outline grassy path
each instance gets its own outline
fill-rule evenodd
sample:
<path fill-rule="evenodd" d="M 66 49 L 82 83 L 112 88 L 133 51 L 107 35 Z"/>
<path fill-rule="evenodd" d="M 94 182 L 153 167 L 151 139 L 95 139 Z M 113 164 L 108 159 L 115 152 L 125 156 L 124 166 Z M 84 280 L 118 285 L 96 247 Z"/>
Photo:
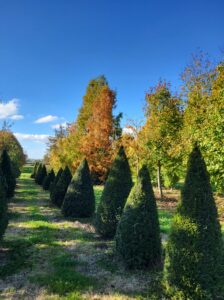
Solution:
<path fill-rule="evenodd" d="M 26 166 L 18 182 L 16 195 L 9 206 L 10 222 L 0 249 L 0 299 L 36 299 L 40 300 L 55 299 L 79 300 L 84 299 L 106 299 L 111 300 L 152 299 L 151 293 L 153 290 L 158 297 L 154 299 L 160 299 L 160 289 L 156 282 L 160 273 L 138 272 L 127 272 L 122 265 L 113 254 L 113 241 L 106 241 L 99 238 L 95 232 L 90 220 L 73 220 L 65 219 L 57 208 L 51 206 L 49 202 L 49 193 L 43 191 L 30 177 L 32 167 Z M 159 212 L 161 230 L 164 241 L 169 231 L 173 213 L 163 207 Z M 95 188 L 95 194 L 98 201 L 102 191 L 100 187 Z M 221 209 L 220 214 L 222 222 L 223 211 Z"/>
<path fill-rule="evenodd" d="M 49 202 L 49 194 L 45 192 L 30 179 L 31 168 L 26 165 L 19 180 L 16 195 L 10 205 L 10 221 L 0 253 L 0 299 L 107 299 L 146 299 L 145 290 L 149 286 L 151 278 L 150 274 L 139 272 L 126 272 L 122 266 L 113 255 L 113 241 L 102 241 L 96 234 L 89 220 L 80 221 L 76 220 L 69 220 L 62 217 L 59 210 L 51 206 Z"/>

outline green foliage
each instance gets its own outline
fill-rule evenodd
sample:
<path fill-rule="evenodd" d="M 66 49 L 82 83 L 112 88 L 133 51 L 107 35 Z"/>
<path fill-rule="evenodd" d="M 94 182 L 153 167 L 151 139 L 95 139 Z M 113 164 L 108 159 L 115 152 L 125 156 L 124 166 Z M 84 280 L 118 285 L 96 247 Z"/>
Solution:
<path fill-rule="evenodd" d="M 223 245 L 220 226 L 218 219 L 216 205 L 212 193 L 209 177 L 204 160 L 198 147 L 196 145 L 191 154 L 188 163 L 188 168 L 184 186 L 182 191 L 181 202 L 178 208 L 177 216 L 175 216 L 166 250 L 166 254 L 164 278 L 166 287 L 169 294 L 176 297 L 175 299 L 217 299 L 224 296 L 221 290 L 223 288 L 224 276 L 224 270 Z"/>
<path fill-rule="evenodd" d="M 69 184 L 70 184 L 72 177 L 71 173 L 67 165 L 66 167 L 62 173 L 55 186 L 51 194 L 51 200 L 53 203 L 54 204 L 60 208 L 62 205 L 67 189 Z"/>
<path fill-rule="evenodd" d="M 16 180 L 12 169 L 11 160 L 6 150 L 4 149 L 2 153 L 0 161 L 2 172 L 5 178 L 7 186 L 6 193 L 7 198 L 10 198 L 14 196 L 14 193 L 16 185 Z"/>
<path fill-rule="evenodd" d="M 188 65 L 183 74 L 184 83 L 184 87 L 186 91 L 187 103 L 184 113 L 184 125 L 182 134 L 183 152 L 187 160 L 188 153 L 190 153 L 191 146 L 195 141 L 199 145 L 205 160 L 211 179 L 212 186 L 219 192 L 224 192 L 224 149 L 223 145 L 224 133 L 224 109 L 223 105 L 224 101 L 224 62 L 215 67 L 207 58 L 204 54 L 200 54 L 193 57 L 193 61 L 189 67 Z"/>
<path fill-rule="evenodd" d="M 55 178 L 55 174 L 53 169 L 47 174 L 48 175 L 44 178 L 43 183 L 42 185 L 44 190 L 49 190 L 51 184 L 54 180 Z"/>
<path fill-rule="evenodd" d="M 95 210 L 95 200 L 93 188 L 91 180 L 89 168 L 88 163 L 86 159 L 84 159 L 74 175 L 66 193 L 62 207 L 62 212 L 65 216 L 76 217 L 91 217 Z"/>
<path fill-rule="evenodd" d="M 111 167 L 108 178 L 106 182 L 104 190 L 102 194 L 101 200 L 97 210 L 96 219 L 96 228 L 99 233 L 104 237 L 111 238 L 115 235 L 118 222 L 119 222 L 123 209 L 132 186 L 132 182 L 131 173 L 128 161 L 123 147 L 121 147 Z"/>
<path fill-rule="evenodd" d="M 180 170 L 182 157 L 177 141 L 180 140 L 180 131 L 182 127 L 183 118 L 181 108 L 181 100 L 172 95 L 168 83 L 160 81 L 156 87 L 152 88 L 146 96 L 146 107 L 145 109 L 147 120 L 140 134 L 140 138 L 144 145 L 145 151 L 143 151 L 143 161 L 147 164 L 150 160 L 150 167 L 157 171 L 158 186 L 161 189 L 160 181 L 163 181 L 161 177 L 166 176 L 166 184 L 171 185 L 175 184 L 178 179 L 178 177 Z"/>
<path fill-rule="evenodd" d="M 34 166 L 33 171 L 31 175 L 32 176 L 30 177 L 35 179 L 37 171 L 39 164 L 39 162 L 36 162 Z"/>
<path fill-rule="evenodd" d="M 149 174 L 146 166 L 143 166 L 139 173 L 136 183 L 131 191 L 127 201 L 120 221 L 118 225 L 115 238 L 116 244 L 116 251 L 124 261 L 128 268 L 134 269 L 151 268 L 161 263 L 161 252 L 162 254 L 161 245 L 159 223 L 155 197 L 153 191 Z"/>
<path fill-rule="evenodd" d="M 23 149 L 21 145 L 15 136 L 8 128 L 4 128 L 3 130 L 0 130 L 0 154 L 5 148 L 7 151 L 9 156 L 10 156 L 12 168 L 13 173 L 16 178 L 19 177 L 21 168 L 24 164 L 26 160 L 26 156 L 23 151 Z"/>
<path fill-rule="evenodd" d="M 49 274 L 37 276 L 34 281 L 35 283 L 36 281 L 42 286 L 47 286 L 49 291 L 54 294 L 58 294 L 61 296 L 66 295 L 70 295 L 67 293 L 75 293 L 75 298 L 71 299 L 82 299 L 79 296 L 79 292 L 88 288 L 93 287 L 95 283 L 93 279 L 75 271 L 76 263 L 73 258 L 68 254 L 63 254 L 52 259 L 53 266 L 53 270 Z"/>
<path fill-rule="evenodd" d="M 42 185 L 42 184 L 44 180 L 47 175 L 47 173 L 46 166 L 42 164 L 39 164 L 37 171 L 36 177 L 35 180 L 37 184 Z"/>
<path fill-rule="evenodd" d="M 35 182 L 38 184 L 40 176 L 41 176 L 42 165 L 43 164 L 39 163 L 37 169 L 35 178 Z"/>
<path fill-rule="evenodd" d="M 5 178 L 2 172 L 1 167 L 0 168 L 0 240 L 1 240 L 4 234 L 8 224 L 7 207 L 7 202 L 6 193 L 7 187 Z"/>
<path fill-rule="evenodd" d="M 83 104 L 79 111 L 79 114 L 76 122 L 78 130 L 81 134 L 85 133 L 85 131 L 87 128 L 87 123 L 90 118 L 92 115 L 92 109 L 94 102 L 95 99 L 100 92 L 103 87 L 108 85 L 106 78 L 103 76 L 99 76 L 89 82 L 87 87 L 85 96 L 83 98 Z"/>
<path fill-rule="evenodd" d="M 63 170 L 64 169 L 60 168 L 57 173 L 53 182 L 51 182 L 50 186 L 49 190 L 50 188 L 50 198 L 53 203 L 52 198 L 53 200 L 53 193 L 56 185 L 60 177 L 63 172 Z"/>

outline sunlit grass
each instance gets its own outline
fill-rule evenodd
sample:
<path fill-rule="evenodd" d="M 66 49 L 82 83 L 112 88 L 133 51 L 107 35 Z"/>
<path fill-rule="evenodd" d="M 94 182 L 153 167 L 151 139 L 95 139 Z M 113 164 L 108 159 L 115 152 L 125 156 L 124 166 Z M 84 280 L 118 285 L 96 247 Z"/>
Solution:
<path fill-rule="evenodd" d="M 89 289 L 93 287 L 95 283 L 93 279 L 89 277 L 83 275 L 79 273 L 75 270 L 77 264 L 75 260 L 69 253 L 64 253 L 51 259 L 51 263 L 53 267 L 48 274 L 39 275 L 34 278 L 31 278 L 32 282 L 37 282 L 41 285 L 46 286 L 50 293 L 58 294 L 59 295 L 64 296 L 71 292 L 72 292 L 74 297 L 80 297 L 75 299 L 81 299 L 80 291 Z M 70 293 L 70 298 L 72 295 Z"/>
<path fill-rule="evenodd" d="M 126 284 L 133 273 L 129 273 L 121 268 L 120 262 L 116 258 L 114 250 L 114 241 L 105 241 L 100 239 L 94 232 L 92 219 L 74 219 L 64 218 L 58 209 L 49 205 L 49 193 L 42 190 L 30 177 L 31 167 L 25 167 L 20 179 L 19 178 L 18 187 L 15 199 L 12 200 L 14 205 L 13 210 L 9 213 L 10 218 L 9 231 L 6 235 L 2 245 L 6 252 L 7 260 L 0 269 L 0 278 L 3 279 L 8 276 L 19 273 L 21 270 L 26 269 L 30 270 L 29 278 L 36 287 L 40 286 L 44 291 L 43 299 L 82 300 L 84 293 L 87 300 L 89 293 L 97 294 L 96 298 L 88 298 L 91 299 L 101 299 L 100 288 L 102 292 L 102 284 L 101 280 L 109 280 L 110 287 L 110 280 L 116 280 L 116 276 L 125 277 L 121 280 Z M 123 293 L 119 294 L 120 291 L 113 291 L 108 299 L 160 299 L 158 298 L 149 298 L 153 295 L 160 295 L 160 287 L 157 279 L 158 275 L 153 273 L 147 274 L 143 273 L 143 275 L 152 277 L 150 288 L 150 297 L 146 298 L 143 294 L 134 293 L 130 295 Z M 159 205 L 158 209 L 161 232 L 165 238 L 169 234 L 174 214 L 173 210 Z M 99 274 L 110 274 L 108 278 L 93 278 L 89 272 L 83 274 L 79 267 L 86 264 L 83 268 L 88 268 L 93 264 L 95 268 L 99 268 Z M 99 204 L 103 189 L 103 186 L 94 186 L 94 190 L 96 199 L 96 206 Z M 224 235 L 224 224 L 222 224 L 222 231 Z M 80 258 L 84 257 L 83 262 Z"/>
<path fill-rule="evenodd" d="M 94 186 L 94 190 L 96 205 L 96 209 L 98 205 L 99 205 L 103 190 L 104 186 L 100 185 L 96 186 Z"/>

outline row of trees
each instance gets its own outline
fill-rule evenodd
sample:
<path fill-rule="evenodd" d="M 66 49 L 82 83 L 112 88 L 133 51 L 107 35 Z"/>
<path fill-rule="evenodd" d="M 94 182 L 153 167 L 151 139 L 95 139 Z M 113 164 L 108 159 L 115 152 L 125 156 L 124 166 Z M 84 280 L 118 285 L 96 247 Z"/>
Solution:
<path fill-rule="evenodd" d="M 166 294 L 172 299 L 217 299 L 224 296 L 224 248 L 220 226 L 207 168 L 198 146 L 196 145 L 190 155 L 188 162 L 187 172 L 179 206 L 173 222 L 170 234 L 165 251 L 165 260 L 163 282 Z M 132 187 L 131 173 L 124 150 L 121 148 L 111 168 L 96 215 L 96 229 L 103 237 L 115 239 L 116 252 L 121 256 L 127 267 L 137 269 L 151 268 L 162 264 L 162 251 L 158 216 L 155 198 L 148 170 L 144 164 L 139 172 L 134 187 Z"/>
<path fill-rule="evenodd" d="M 1 154 L 0 159 L 0 240 L 2 240 L 4 234 L 8 224 L 8 203 L 9 199 L 13 197 L 14 195 L 16 184 L 16 179 L 15 175 L 13 171 L 12 163 L 9 155 L 8 154 L 6 149 L 4 149 Z"/>
<path fill-rule="evenodd" d="M 224 295 L 224 248 L 221 231 L 209 176 L 206 165 L 198 146 L 196 145 L 191 153 L 188 161 L 185 181 L 181 196 L 181 200 L 177 210 L 165 250 L 165 260 L 162 284 L 165 288 L 166 295 L 172 299 L 221 299 Z M 133 269 L 150 269 L 162 265 L 163 259 L 158 215 L 155 198 L 148 169 L 145 165 L 141 166 L 134 187 L 132 181 L 131 170 L 123 147 L 121 147 L 111 167 L 94 220 L 97 232 L 104 238 L 114 238 L 116 252 L 122 259 L 127 267 Z M 87 161 L 85 159 L 77 170 L 71 181 L 67 180 L 67 191 L 64 186 L 66 176 L 62 176 L 68 171 L 59 171 L 58 180 L 54 187 L 60 197 L 63 189 L 64 199 L 55 204 L 61 203 L 62 213 L 66 216 L 79 217 L 89 217 L 93 215 L 95 207 L 94 193 Z"/>
<path fill-rule="evenodd" d="M 73 178 L 69 168 L 66 166 L 64 170 L 61 167 L 55 177 L 54 171 L 52 170 L 47 174 L 45 165 L 39 164 L 35 164 L 33 172 L 30 178 L 34 178 L 37 184 L 42 185 L 43 189 L 50 191 L 50 197 L 51 203 L 55 205 L 61 209 L 64 216 L 73 217 L 91 217 L 95 211 L 95 200 L 92 182 L 89 167 L 87 161 L 84 159 L 76 171 Z"/>
<path fill-rule="evenodd" d="M 220 63 L 214 66 L 202 55 L 198 55 L 193 58 L 193 63 L 186 67 L 182 75 L 183 82 L 180 93 L 173 93 L 170 84 L 162 80 L 154 87 L 150 88 L 145 97 L 145 122 L 131 121 L 125 126 L 130 130 L 122 132 L 120 124 L 122 114 L 113 117 L 113 110 L 116 105 L 116 93 L 110 89 L 105 77 L 100 77 L 90 81 L 83 99 L 83 103 L 76 121 L 69 126 L 66 130 L 62 129 L 56 132 L 56 136 L 50 139 L 49 150 L 45 160 L 57 171 L 62 167 L 68 166 L 74 172 L 85 156 L 89 161 L 91 175 L 95 183 L 105 182 L 109 169 L 120 144 L 124 145 L 130 164 L 132 173 L 136 176 L 142 164 L 146 164 L 150 169 L 153 184 L 157 182 L 162 197 L 162 186 L 174 187 L 177 182 L 184 177 L 187 164 L 187 158 L 191 150 L 192 145 L 197 141 L 205 158 L 206 163 L 211 176 L 212 187 L 221 193 L 224 189 L 224 171 L 223 167 L 224 151 L 222 145 L 224 137 L 224 101 L 223 97 L 224 75 L 224 64 Z"/>

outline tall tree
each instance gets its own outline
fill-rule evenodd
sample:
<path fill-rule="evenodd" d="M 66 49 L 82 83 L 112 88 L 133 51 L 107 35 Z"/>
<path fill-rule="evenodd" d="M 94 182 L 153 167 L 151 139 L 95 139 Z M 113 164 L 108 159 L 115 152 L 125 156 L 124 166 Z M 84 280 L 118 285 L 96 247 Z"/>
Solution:
<path fill-rule="evenodd" d="M 79 111 L 79 115 L 78 115 L 76 123 L 77 131 L 78 131 L 82 134 L 84 134 L 88 132 L 87 125 L 92 116 L 94 103 L 95 103 L 95 99 L 99 94 L 100 93 L 102 88 L 108 86 L 108 83 L 105 77 L 105 76 L 102 75 L 90 81 L 87 87 L 86 92 L 86 93 L 83 98 L 83 104 Z"/>
<path fill-rule="evenodd" d="M 191 64 L 187 66 L 182 76 L 183 80 L 183 88 L 185 93 L 186 103 L 186 108 L 184 114 L 184 124 L 182 134 L 182 148 L 186 158 L 185 161 L 186 161 L 192 145 L 195 141 L 199 144 L 211 176 L 211 181 L 218 191 L 223 192 L 224 190 L 224 183 L 223 160 L 224 154 L 222 145 L 224 137 L 223 131 L 224 127 L 223 120 L 224 115 L 223 104 L 224 99 L 223 96 L 224 70 L 223 63 L 220 63 L 216 68 L 204 54 L 200 54 L 193 57 Z"/>
<path fill-rule="evenodd" d="M 51 166 L 55 169 L 68 165 L 74 172 L 85 156 L 90 164 L 91 173 L 98 182 L 105 180 L 111 160 L 114 152 L 111 152 L 111 146 L 113 142 L 119 140 L 122 132 L 120 122 L 122 115 L 121 113 L 116 116 L 113 115 L 112 111 L 115 106 L 115 93 L 111 91 L 104 76 L 99 76 L 89 82 L 83 99 L 83 103 L 81 107 L 76 121 L 68 126 L 66 132 L 56 132 L 56 136 L 50 139 L 49 148 L 47 158 Z M 91 147 L 94 148 L 95 156 L 92 152 Z M 88 145 L 89 141 L 91 145 Z"/>
<path fill-rule="evenodd" d="M 113 120 L 113 116 L 112 111 L 115 104 L 115 93 L 106 86 L 101 89 L 95 100 L 92 113 L 92 116 L 89 120 L 87 126 L 87 133 L 82 141 L 82 146 L 81 150 L 84 155 L 88 158 L 90 169 L 94 182 L 100 181 L 104 181 L 107 175 L 108 170 L 111 163 L 112 155 L 111 156 L 112 144 Z"/>
<path fill-rule="evenodd" d="M 207 111 L 207 117 L 204 123 L 203 133 L 201 133 L 202 139 L 200 144 L 202 149 L 211 178 L 212 183 L 215 187 L 218 192 L 224 192 L 224 149 L 223 145 L 224 137 L 224 63 L 223 63 L 216 67 L 216 76 L 212 83 L 211 94 L 209 98 L 209 103 Z"/>
<path fill-rule="evenodd" d="M 168 172 L 171 167 L 172 169 L 171 175 L 175 174 L 175 167 L 178 171 L 178 166 L 180 163 L 180 158 L 176 150 L 177 144 L 180 139 L 180 131 L 182 127 L 182 115 L 180 101 L 177 97 L 172 96 L 168 84 L 160 81 L 157 86 L 151 89 L 146 95 L 146 106 L 145 113 L 147 118 L 146 123 L 141 132 L 141 137 L 143 140 L 148 153 L 149 158 L 153 166 L 157 168 L 157 182 L 161 198 L 163 196 L 162 191 L 162 187 L 161 168 L 164 167 Z"/>

